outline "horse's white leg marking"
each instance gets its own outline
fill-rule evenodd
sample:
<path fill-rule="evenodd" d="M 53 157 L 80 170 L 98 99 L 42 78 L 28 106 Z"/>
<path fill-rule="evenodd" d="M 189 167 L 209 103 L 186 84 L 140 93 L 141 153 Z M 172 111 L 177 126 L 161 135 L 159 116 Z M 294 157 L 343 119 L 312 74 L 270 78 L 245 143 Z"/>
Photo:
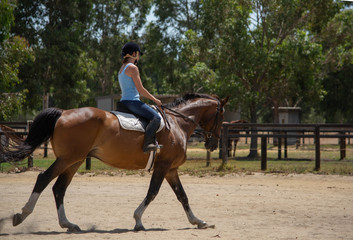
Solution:
<path fill-rule="evenodd" d="M 143 227 L 142 221 L 141 219 L 144 212 L 147 207 L 145 203 L 146 201 L 146 199 L 143 200 L 143 201 L 135 211 L 134 214 L 134 218 L 136 222 L 136 224 L 134 230 L 138 231 L 141 230 L 145 230 L 144 225 Z"/>
<path fill-rule="evenodd" d="M 198 225 L 198 228 L 203 228 L 208 224 L 205 221 L 201 220 L 196 217 L 195 216 L 190 208 L 187 210 L 185 210 L 187 216 L 190 223 L 194 225 Z"/>
<path fill-rule="evenodd" d="M 22 214 L 18 213 L 13 216 L 13 226 L 16 226 L 20 224 L 32 213 L 38 199 L 40 195 L 40 193 L 33 192 L 30 197 L 28 201 L 22 209 Z"/>
<path fill-rule="evenodd" d="M 32 213 L 35 206 L 40 195 L 40 193 L 33 192 L 30 197 L 28 201 L 22 209 L 22 215 L 21 213 L 22 221 L 28 216 Z"/>
<path fill-rule="evenodd" d="M 70 223 L 67 218 L 65 212 L 64 206 L 62 205 L 61 204 L 58 210 L 57 210 L 59 222 L 59 225 L 63 228 L 67 227 L 69 224 Z"/>
<path fill-rule="evenodd" d="M 76 225 L 69 222 L 66 216 L 65 211 L 63 204 L 61 204 L 57 211 L 58 213 L 59 225 L 63 228 L 68 228 L 69 231 L 80 231 L 80 228 Z"/>

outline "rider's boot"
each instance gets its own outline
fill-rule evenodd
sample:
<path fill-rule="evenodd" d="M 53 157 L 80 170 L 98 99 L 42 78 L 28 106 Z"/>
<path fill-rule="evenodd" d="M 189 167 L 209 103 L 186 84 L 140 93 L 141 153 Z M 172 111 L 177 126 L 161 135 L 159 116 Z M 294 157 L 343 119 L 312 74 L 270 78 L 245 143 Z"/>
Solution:
<path fill-rule="evenodd" d="M 144 153 L 145 153 L 156 150 L 163 147 L 162 145 L 158 145 L 156 141 L 156 132 L 158 129 L 160 125 L 160 119 L 154 118 L 154 119 L 150 121 L 146 128 L 145 132 L 145 136 L 144 140 L 143 149 Z"/>

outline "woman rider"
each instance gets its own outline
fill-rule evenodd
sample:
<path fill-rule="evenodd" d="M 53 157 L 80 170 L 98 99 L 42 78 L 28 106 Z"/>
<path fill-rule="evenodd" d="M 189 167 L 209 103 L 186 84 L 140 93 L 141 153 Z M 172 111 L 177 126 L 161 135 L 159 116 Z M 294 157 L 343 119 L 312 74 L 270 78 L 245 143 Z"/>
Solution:
<path fill-rule="evenodd" d="M 140 101 L 140 94 L 148 99 L 152 100 L 159 108 L 162 104 L 160 100 L 156 98 L 146 90 L 142 84 L 138 68 L 135 64 L 139 61 L 139 59 L 143 54 L 137 44 L 133 42 L 129 42 L 123 46 L 121 55 L 123 59 L 123 64 L 120 68 L 118 77 L 120 86 L 122 92 L 122 96 L 120 101 L 132 112 L 144 118 L 149 121 L 145 131 L 145 135 L 143 149 L 144 153 L 155 150 L 162 145 L 156 144 L 156 138 L 155 136 L 160 124 L 161 119 L 157 112 L 148 105 Z"/>

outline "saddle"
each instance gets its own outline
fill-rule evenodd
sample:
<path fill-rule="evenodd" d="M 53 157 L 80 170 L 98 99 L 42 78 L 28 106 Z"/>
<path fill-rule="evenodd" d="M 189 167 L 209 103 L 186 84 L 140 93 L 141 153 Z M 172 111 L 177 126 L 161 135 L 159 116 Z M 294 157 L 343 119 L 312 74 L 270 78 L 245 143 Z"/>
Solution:
<path fill-rule="evenodd" d="M 136 131 L 141 132 L 145 132 L 145 130 L 148 124 L 148 120 L 137 115 L 133 113 L 128 109 L 127 109 L 123 103 L 119 102 L 118 101 L 116 111 L 111 111 L 111 113 L 115 115 L 118 119 L 121 127 L 126 130 Z M 160 115 L 161 119 L 161 122 L 159 127 L 157 131 L 157 133 L 162 130 L 165 126 L 164 118 L 155 106 L 150 106 Z"/>

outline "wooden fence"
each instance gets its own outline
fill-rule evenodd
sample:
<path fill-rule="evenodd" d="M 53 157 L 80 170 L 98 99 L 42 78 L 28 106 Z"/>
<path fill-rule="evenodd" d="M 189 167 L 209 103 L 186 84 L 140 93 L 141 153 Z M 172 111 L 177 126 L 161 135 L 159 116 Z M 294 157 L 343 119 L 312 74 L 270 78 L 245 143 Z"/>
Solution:
<path fill-rule="evenodd" d="M 225 123 L 222 125 L 221 148 L 221 156 L 224 165 L 228 160 L 229 141 L 242 137 L 261 139 L 261 170 L 267 170 L 267 144 L 269 139 L 278 139 L 277 143 L 278 145 L 278 158 L 281 159 L 282 145 L 282 138 L 284 141 L 284 148 L 285 158 L 287 158 L 287 143 L 289 138 L 305 139 L 310 138 L 314 139 L 315 147 L 315 169 L 319 170 L 321 165 L 320 146 L 320 139 L 325 138 L 335 138 L 339 139 L 340 147 L 340 156 L 343 160 L 346 156 L 346 139 L 353 138 L 351 134 L 353 131 L 353 124 L 262 124 L 240 123 L 235 124 Z"/>

